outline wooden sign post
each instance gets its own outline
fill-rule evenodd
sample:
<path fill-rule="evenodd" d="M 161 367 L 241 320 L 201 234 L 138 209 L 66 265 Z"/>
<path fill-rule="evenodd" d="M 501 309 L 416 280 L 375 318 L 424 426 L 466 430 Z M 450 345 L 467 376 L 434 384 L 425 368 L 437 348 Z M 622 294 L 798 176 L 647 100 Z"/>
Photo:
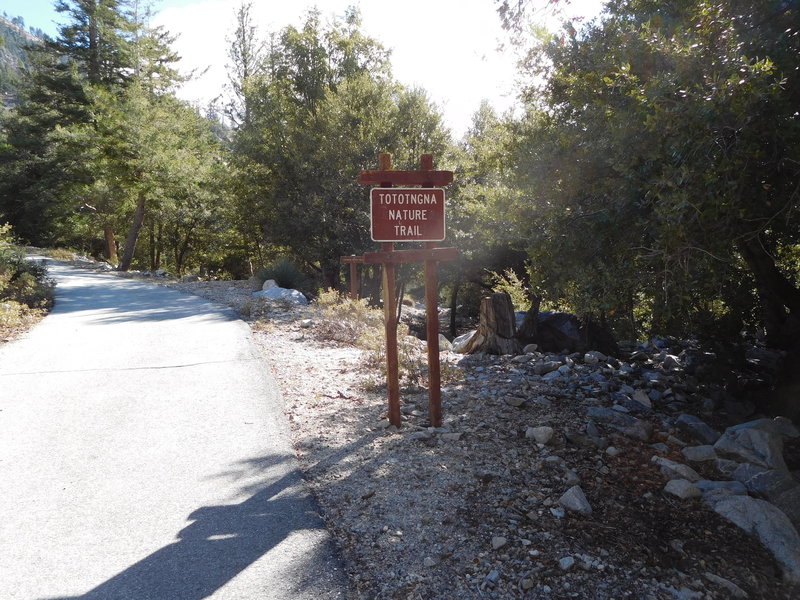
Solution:
<path fill-rule="evenodd" d="M 379 186 L 371 192 L 373 240 L 381 242 L 381 252 L 363 254 L 364 264 L 383 264 L 383 292 L 387 363 L 387 383 L 390 424 L 401 427 L 396 305 L 396 264 L 410 262 L 425 262 L 425 288 L 429 382 L 429 419 L 432 426 L 440 427 L 442 423 L 439 339 L 437 262 L 457 259 L 457 248 L 438 248 L 436 242 L 444 240 L 444 190 L 428 189 L 446 185 L 453 181 L 453 171 L 434 171 L 432 155 L 422 155 L 419 171 L 393 171 L 390 154 L 379 154 L 379 171 L 361 171 L 358 183 Z M 395 250 L 394 243 L 405 241 L 424 241 L 424 249 Z M 398 186 L 422 186 L 418 188 L 384 190 Z"/>

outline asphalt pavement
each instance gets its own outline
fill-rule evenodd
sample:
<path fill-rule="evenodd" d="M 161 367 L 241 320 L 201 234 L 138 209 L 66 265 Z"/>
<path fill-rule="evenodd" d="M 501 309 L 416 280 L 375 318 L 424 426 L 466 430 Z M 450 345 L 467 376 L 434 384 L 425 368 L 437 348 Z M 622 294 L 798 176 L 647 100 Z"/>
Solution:
<path fill-rule="evenodd" d="M 22 339 L 0 346 L 0 600 L 200 600 L 277 600 L 346 598 L 347 582 L 341 559 L 294 461 L 278 391 L 250 337 L 249 328 L 232 313 L 206 300 L 159 286 L 50 262 L 50 271 L 57 281 L 55 310 Z"/>

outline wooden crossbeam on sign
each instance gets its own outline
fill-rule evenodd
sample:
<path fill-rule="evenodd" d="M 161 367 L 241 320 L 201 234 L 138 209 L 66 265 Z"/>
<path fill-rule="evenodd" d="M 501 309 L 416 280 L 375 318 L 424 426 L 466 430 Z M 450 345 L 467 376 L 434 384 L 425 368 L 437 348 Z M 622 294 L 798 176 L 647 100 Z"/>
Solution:
<path fill-rule="evenodd" d="M 395 250 L 388 252 L 378 252 L 364 253 L 363 258 L 364 264 L 398 264 L 414 262 L 422 262 L 430 260 L 439 262 L 456 260 L 458 257 L 458 249 L 454 247 L 446 247 L 442 248 L 434 248 L 399 250 Z"/>
<path fill-rule="evenodd" d="M 379 170 L 362 170 L 359 177 L 359 183 L 366 185 L 397 186 L 412 186 L 417 185 L 427 187 L 442 187 L 453 182 L 453 171 L 433 171 L 433 155 L 426 154 L 421 157 L 421 170 L 391 170 L 391 159 L 389 154 L 383 154 L 378 158 L 381 162 Z"/>
<path fill-rule="evenodd" d="M 392 185 L 401 187 L 408 186 L 416 186 L 441 187 L 453 182 L 453 171 L 387 171 L 375 170 L 373 171 L 362 171 L 359 177 L 359 183 L 367 185 L 381 185 L 391 181 Z"/>

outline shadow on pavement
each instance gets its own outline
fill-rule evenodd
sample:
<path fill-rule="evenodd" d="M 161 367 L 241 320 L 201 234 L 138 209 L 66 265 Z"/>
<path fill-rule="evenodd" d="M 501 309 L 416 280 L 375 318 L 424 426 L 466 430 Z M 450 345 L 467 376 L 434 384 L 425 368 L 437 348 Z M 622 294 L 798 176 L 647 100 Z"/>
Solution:
<path fill-rule="evenodd" d="M 296 532 L 317 530 L 321 533 L 328 531 L 318 512 L 315 500 L 306 492 L 299 471 L 293 470 L 240 504 L 202 507 L 188 516 L 191 523 L 178 534 L 178 541 L 156 551 L 83 595 L 48 600 L 198 600 L 208 597 Z M 329 537 L 318 535 L 309 553 L 305 545 L 300 556 L 291 560 L 288 569 L 283 565 L 275 565 L 278 579 L 290 589 L 284 590 L 287 598 L 345 598 L 346 575 L 334 544 Z M 269 459 L 255 459 L 253 463 L 264 465 L 266 460 L 279 464 L 287 458 L 274 457 Z M 254 590 L 254 597 L 265 597 Z"/>
<path fill-rule="evenodd" d="M 233 310 L 213 303 L 205 299 L 153 284 L 72 268 L 60 268 L 51 271 L 57 281 L 54 313 L 89 311 L 98 314 L 92 320 L 98 323 L 175 320 L 197 316 L 202 313 L 204 318 L 218 320 L 232 320 L 238 318 Z"/>

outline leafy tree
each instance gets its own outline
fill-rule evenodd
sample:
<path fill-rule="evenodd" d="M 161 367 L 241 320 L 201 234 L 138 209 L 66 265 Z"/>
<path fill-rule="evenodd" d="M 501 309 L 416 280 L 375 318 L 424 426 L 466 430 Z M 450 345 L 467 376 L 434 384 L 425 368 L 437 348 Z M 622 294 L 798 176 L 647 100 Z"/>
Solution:
<path fill-rule="evenodd" d="M 66 25 L 60 26 L 58 38 L 49 44 L 51 50 L 57 55 L 74 63 L 93 85 L 112 86 L 125 83 L 135 70 L 134 65 L 133 36 L 140 26 L 126 14 L 125 10 L 128 3 L 124 0 L 57 0 L 56 11 L 65 14 L 69 20 Z"/>
<path fill-rule="evenodd" d="M 244 88 L 251 122 L 239 126 L 233 139 L 240 221 L 248 238 L 261 237 L 258 247 L 290 252 L 324 277 L 328 286 L 337 283 L 339 256 L 364 251 L 369 247 L 368 191 L 358 184 L 359 171 L 374 167 L 379 151 L 395 151 L 397 168 L 415 167 L 419 152 L 443 154 L 449 142 L 439 116 L 421 91 L 404 89 L 392 80 L 387 53 L 378 43 L 361 33 L 358 11 L 349 10 L 343 20 L 334 20 L 328 27 L 321 24 L 318 11 L 310 11 L 302 28 L 287 27 L 274 37 L 260 77 L 254 78 Z"/>
<path fill-rule="evenodd" d="M 156 236 L 151 235 L 151 264 L 167 243 L 171 263 L 179 272 L 185 268 L 190 251 L 199 246 L 198 235 L 216 231 L 219 212 L 214 206 L 219 185 L 220 149 L 205 120 L 171 94 L 180 78 L 172 66 L 179 59 L 170 49 L 171 35 L 146 24 L 149 14 L 118 0 L 59 2 L 57 9 L 71 17 L 56 40 L 48 41 L 38 53 L 37 65 L 26 88 L 26 101 L 8 120 L 7 144 L 3 147 L 7 160 L 1 210 L 28 239 L 44 243 L 94 244 L 95 232 L 102 229 L 106 257 L 117 262 L 115 231 L 127 231 L 119 268 L 125 270 L 133 264 L 139 235 L 148 218 L 152 232 L 162 232 L 155 248 Z"/>
<path fill-rule="evenodd" d="M 622 0 L 609 3 L 605 19 L 567 40 L 558 37 L 544 43 L 537 56 L 548 83 L 529 94 L 530 114 L 519 127 L 516 158 L 526 199 L 517 205 L 542 285 L 553 295 L 569 297 L 575 307 L 633 321 L 646 308 L 654 329 L 683 334 L 710 321 L 713 329 L 728 323 L 730 334 L 752 310 L 754 299 L 748 289 L 756 289 L 769 342 L 786 347 L 794 342 L 800 326 L 800 295 L 795 274 L 775 260 L 798 243 L 797 209 L 800 148 L 796 110 L 800 96 L 797 6 L 715 0 L 706 2 Z M 730 285 L 744 279 L 749 285 Z"/>
<path fill-rule="evenodd" d="M 517 193 L 511 184 L 512 163 L 507 158 L 512 136 L 511 122 L 498 116 L 488 103 L 484 101 L 474 116 L 472 123 L 456 153 L 454 182 L 449 191 L 448 212 L 448 242 L 459 249 L 460 257 L 457 262 L 442 264 L 442 278 L 449 286 L 451 311 L 451 334 L 455 336 L 455 317 L 460 295 L 471 308 L 477 309 L 480 297 L 490 289 L 492 273 L 512 268 L 525 277 L 526 240 L 518 236 L 518 229 L 511 220 L 514 213 L 510 210 Z"/>
<path fill-rule="evenodd" d="M 226 108 L 227 118 L 238 127 L 249 127 L 251 123 L 250 110 L 249 104 L 252 100 L 252 94 L 248 93 L 247 89 L 256 79 L 262 75 L 265 67 L 265 44 L 258 36 L 257 28 L 251 15 L 252 3 L 248 2 L 243 2 L 236 11 L 236 28 L 232 37 L 228 39 L 228 74 L 230 93 L 230 99 Z"/>
<path fill-rule="evenodd" d="M 90 94 L 74 64 L 66 63 L 43 49 L 34 53 L 33 77 L 24 83 L 21 103 L 3 120 L 7 143 L 2 147 L 2 184 L 0 188 L 0 213 L 14 225 L 19 236 L 34 243 L 51 244 L 57 240 L 72 241 L 64 230 L 80 230 L 80 204 L 72 193 L 75 184 L 83 183 L 89 178 L 88 161 L 84 160 L 82 139 L 86 142 L 85 128 L 92 118 Z"/>
<path fill-rule="evenodd" d="M 97 136 L 99 123 L 95 118 L 95 108 L 101 113 L 133 71 L 130 33 L 134 30 L 134 23 L 120 12 L 120 3 L 115 0 L 59 2 L 56 9 L 70 16 L 71 21 L 61 27 L 57 38 L 33 50 L 34 66 L 23 90 L 24 103 L 8 119 L 9 140 L 2 210 L 15 224 L 20 235 L 38 243 L 73 242 L 75 235 L 65 234 L 70 231 L 82 237 L 94 211 L 93 201 L 109 187 L 97 181 L 94 174 L 105 168 L 93 169 L 94 162 L 103 159 L 98 149 L 109 144 Z M 87 189 L 91 192 L 84 199 L 82 192 Z"/>

